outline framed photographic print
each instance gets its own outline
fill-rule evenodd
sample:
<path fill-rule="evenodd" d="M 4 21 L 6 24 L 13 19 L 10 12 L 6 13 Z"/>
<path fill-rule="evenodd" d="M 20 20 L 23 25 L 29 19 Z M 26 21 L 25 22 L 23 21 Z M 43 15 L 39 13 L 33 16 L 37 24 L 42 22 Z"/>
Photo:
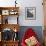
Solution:
<path fill-rule="evenodd" d="M 26 15 L 25 16 L 28 21 L 28 19 L 31 20 L 35 20 L 36 18 L 36 8 L 34 7 L 26 7 L 25 9 L 25 13 Z"/>
<path fill-rule="evenodd" d="M 2 15 L 9 15 L 9 10 L 2 10 Z"/>

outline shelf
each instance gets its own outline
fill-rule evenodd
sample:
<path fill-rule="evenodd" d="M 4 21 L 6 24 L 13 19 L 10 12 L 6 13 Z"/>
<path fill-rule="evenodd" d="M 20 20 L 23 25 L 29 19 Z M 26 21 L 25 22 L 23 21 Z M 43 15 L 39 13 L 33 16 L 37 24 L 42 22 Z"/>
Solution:
<path fill-rule="evenodd" d="M 1 23 L 3 24 L 7 24 L 5 23 L 10 24 L 18 24 L 18 16 L 12 16 L 14 15 L 8 16 L 9 15 L 5 16 L 2 16 L 2 20 Z"/>
<path fill-rule="evenodd" d="M 0 7 L 0 16 L 1 16 L 1 22 L 2 24 L 6 24 L 6 23 L 9 24 L 10 21 L 9 21 L 9 15 L 11 18 L 13 16 L 17 18 L 15 19 L 15 23 L 13 23 L 13 24 L 18 24 L 18 16 L 19 16 L 19 7 Z M 12 24 L 13 19 L 10 24 Z M 16 16 L 17 16 L 17 17 Z M 11 19 L 10 19 L 11 20 Z"/>
<path fill-rule="evenodd" d="M 11 9 L 9 10 L 13 9 L 17 9 L 16 10 L 20 8 L 18 7 L 0 7 L 1 10 Z"/>
<path fill-rule="evenodd" d="M 9 40 L 11 41 L 2 41 L 5 43 L 14 43 L 12 42 L 16 43 L 14 42 L 19 42 L 19 40 L 14 40 L 16 41 Z"/>
<path fill-rule="evenodd" d="M 18 46 L 18 41 L 14 41 L 16 42 L 12 41 L 10 42 L 2 42 L 3 46 Z"/>
<path fill-rule="evenodd" d="M 6 28 L 12 29 L 14 31 L 15 28 L 18 32 L 19 30 L 19 24 L 0 24 L 1 30 L 1 31 Z"/>
<path fill-rule="evenodd" d="M 0 31 L 1 33 L 0 33 L 0 36 L 1 38 L 0 38 L 0 46 L 18 46 L 19 39 L 18 39 L 18 31 L 19 31 L 20 27 L 18 23 L 18 17 L 19 17 L 19 7 L 0 7 L 0 22 L 1 24 L 0 24 Z M 14 39 L 16 39 L 14 40 Z M 6 31 L 6 32 L 5 31 Z M 12 32 L 13 31 L 13 32 Z M 5 33 L 6 33 L 6 34 Z M 4 35 L 5 34 L 5 35 Z M 6 37 L 7 37 L 7 38 Z"/>
<path fill-rule="evenodd" d="M 19 7 L 0 7 L 0 15 L 18 15 L 19 11 Z"/>

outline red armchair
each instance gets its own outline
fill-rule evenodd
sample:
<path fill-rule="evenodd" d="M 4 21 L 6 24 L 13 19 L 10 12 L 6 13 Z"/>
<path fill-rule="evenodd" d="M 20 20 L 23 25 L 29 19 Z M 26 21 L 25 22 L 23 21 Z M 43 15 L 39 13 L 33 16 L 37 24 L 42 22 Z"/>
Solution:
<path fill-rule="evenodd" d="M 30 38 L 33 39 L 32 36 L 33 36 L 35 40 L 36 37 L 36 44 L 33 46 L 41 46 L 40 42 L 37 40 L 37 36 L 35 32 L 34 32 L 32 28 L 31 28 L 27 29 L 27 31 L 25 33 L 24 37 L 22 39 L 21 45 L 23 46 L 27 46 L 28 42 L 26 44 L 25 40 L 28 39 L 27 42 Z M 32 43 L 28 43 L 30 44 Z M 30 46 L 32 45 L 28 45 Z"/>

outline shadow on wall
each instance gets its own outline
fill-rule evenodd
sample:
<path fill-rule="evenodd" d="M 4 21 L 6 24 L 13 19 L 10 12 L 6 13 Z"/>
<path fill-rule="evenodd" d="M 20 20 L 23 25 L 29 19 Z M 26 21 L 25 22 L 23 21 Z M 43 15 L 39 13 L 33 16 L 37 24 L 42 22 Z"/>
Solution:
<path fill-rule="evenodd" d="M 43 43 L 43 35 L 42 31 L 43 33 L 42 26 L 21 26 L 20 29 L 19 35 L 20 43 L 22 39 L 25 32 L 28 28 L 31 28 L 35 31 L 40 42 Z"/>

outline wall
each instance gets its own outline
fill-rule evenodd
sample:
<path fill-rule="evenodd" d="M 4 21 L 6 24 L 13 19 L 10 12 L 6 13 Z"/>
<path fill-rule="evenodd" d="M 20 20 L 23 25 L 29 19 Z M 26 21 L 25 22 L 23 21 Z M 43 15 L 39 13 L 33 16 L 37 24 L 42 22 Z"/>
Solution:
<path fill-rule="evenodd" d="M 21 6 L 20 11 L 21 9 L 20 14 L 20 18 L 19 18 L 20 22 L 19 20 L 20 23 L 19 24 L 23 26 L 42 26 L 43 24 L 43 11 L 42 0 L 33 0 L 29 1 L 31 0 L 27 1 L 29 0 L 23 0 L 25 1 L 22 0 L 20 1 L 19 1 Z M 25 20 L 25 7 L 36 7 L 36 20 Z M 21 18 L 21 21 L 20 19 Z"/>
<path fill-rule="evenodd" d="M 19 18 L 19 22 L 20 26 L 43 26 L 44 22 L 43 24 L 43 11 L 42 0 L 28 0 L 30 1 L 26 0 L 20 0 L 22 1 L 18 0 L 17 1 L 19 8 L 20 6 L 19 15 L 20 15 Z M 25 7 L 36 7 L 36 20 L 26 20 L 25 17 Z M 0 0 L 0 6 L 4 7 L 5 5 L 5 7 L 8 6 L 15 6 L 15 5 L 14 1 L 16 0 L 8 0 L 10 1 L 6 0 Z"/>

